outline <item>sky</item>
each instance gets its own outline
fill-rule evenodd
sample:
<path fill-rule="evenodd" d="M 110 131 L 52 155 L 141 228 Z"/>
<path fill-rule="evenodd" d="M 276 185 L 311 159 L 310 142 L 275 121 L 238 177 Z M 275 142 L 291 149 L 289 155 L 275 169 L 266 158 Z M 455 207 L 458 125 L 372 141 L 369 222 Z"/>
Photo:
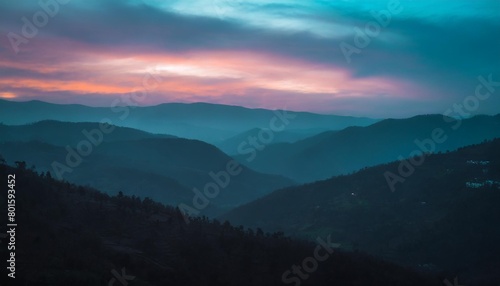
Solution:
<path fill-rule="evenodd" d="M 500 0 L 404 0 L 337 0 L 327 1 L 281 0 L 277 1 L 175 0 L 62 0 L 16 1 L 0 0 L 0 98 L 19 101 L 38 100 L 56 103 L 75 103 L 93 106 L 110 106 L 119 99 L 121 104 L 153 105 L 169 102 L 208 102 L 257 108 L 284 109 L 332 114 L 375 117 L 407 117 L 419 114 L 442 113 L 474 96 L 480 77 L 500 82 Z M 483 99 L 471 110 L 473 114 L 500 114 L 500 84 L 498 82 L 488 99 Z"/>

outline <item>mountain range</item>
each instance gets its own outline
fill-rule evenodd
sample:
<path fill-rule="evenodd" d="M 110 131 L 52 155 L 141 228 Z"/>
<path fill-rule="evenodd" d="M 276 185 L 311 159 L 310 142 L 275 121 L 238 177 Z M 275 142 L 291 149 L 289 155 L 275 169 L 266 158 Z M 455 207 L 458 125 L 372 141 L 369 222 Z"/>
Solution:
<path fill-rule="evenodd" d="M 456 151 L 399 161 L 364 169 L 351 175 L 338 176 L 327 180 L 278 190 L 267 196 L 233 210 L 221 217 L 234 223 L 252 227 L 258 226 L 268 231 L 281 231 L 297 237 L 309 238 L 329 234 L 346 249 L 363 251 L 423 271 L 446 271 L 460 275 L 462 282 L 484 285 L 485 281 L 499 281 L 500 277 L 495 269 L 500 268 L 500 231 L 495 226 L 500 217 L 500 139 L 462 148 Z M 387 173 L 403 178 L 393 192 L 387 179 Z"/>
<path fill-rule="evenodd" d="M 24 206 L 19 209 L 30 223 L 45 225 L 54 218 L 55 227 L 48 227 L 49 237 L 35 226 L 23 243 L 34 247 L 33 253 L 38 253 L 34 244 L 49 240 L 69 248 L 76 244 L 103 251 L 91 259 L 77 259 L 78 250 L 65 257 L 60 252 L 52 264 L 61 267 L 60 261 L 78 264 L 68 276 L 70 281 L 79 275 L 102 282 L 105 276 L 97 267 L 84 274 L 76 271 L 95 258 L 111 265 L 123 264 L 142 274 L 142 285 L 155 285 L 164 281 L 157 271 L 173 270 L 167 281 L 185 282 L 189 285 L 233 285 L 238 281 L 239 285 L 277 285 L 285 281 L 275 275 L 286 271 L 285 266 L 305 255 L 319 237 L 330 237 L 339 254 L 310 280 L 302 281 L 306 285 L 365 285 L 367 281 L 377 281 L 370 285 L 434 285 L 459 274 L 464 285 L 494 285 L 500 278 L 495 271 L 500 265 L 499 231 L 494 227 L 500 219 L 500 161 L 500 115 L 453 118 L 440 115 L 422 115 L 409 118 L 380 120 L 277 110 L 252 109 L 212 104 L 165 104 L 147 107 L 122 106 L 111 108 L 51 104 L 37 101 L 15 102 L 0 100 L 0 164 L 4 170 L 14 170 L 23 176 L 20 190 L 44 188 L 41 194 L 23 193 Z M 58 285 L 61 281 L 39 273 L 25 282 L 51 281 L 45 285 Z M 207 272 L 195 258 L 200 252 L 209 257 L 202 263 L 212 263 L 214 268 Z M 227 275 L 219 268 L 228 263 L 235 266 L 234 275 Z M 186 269 L 195 269 L 204 274 L 189 281 Z M 371 277 L 367 280 L 355 280 L 353 268 Z M 244 276 L 240 271 L 245 264 L 257 275 Z M 344 269 L 348 275 L 331 275 L 332 267 Z M 137 231 L 125 230 L 124 217 Z M 413 282 L 402 282 L 405 275 L 414 278 Z M 58 241 L 53 236 L 63 236 L 69 243 Z M 261 262 L 280 256 L 263 267 Z M 95 218 L 104 223 L 97 227 Z"/>
<path fill-rule="evenodd" d="M 53 177 L 98 188 L 110 194 L 116 194 L 120 191 L 126 194 L 152 198 L 164 203 L 172 205 L 184 204 L 193 207 L 196 193 L 194 187 L 202 193 L 209 183 L 217 183 L 219 195 L 209 200 L 209 205 L 203 207 L 203 215 L 210 215 L 258 198 L 276 189 L 294 184 L 292 180 L 283 177 L 259 173 L 243 166 L 239 166 L 233 159 L 215 147 L 202 141 L 178 138 L 165 135 L 156 135 L 133 129 L 114 126 L 107 126 L 114 131 L 104 134 L 99 123 L 67 123 L 52 121 L 45 121 L 23 126 L 0 126 L 0 152 L 8 162 L 25 161 L 29 166 L 35 165 L 38 171 L 51 172 Z M 227 167 L 233 161 L 239 173 L 235 176 L 227 176 Z M 86 150 L 84 146 L 91 146 L 88 156 Z M 89 144 L 93 139 L 100 144 Z"/>
<path fill-rule="evenodd" d="M 252 148 L 246 147 L 236 158 L 242 163 L 253 169 L 266 173 L 282 175 L 303 183 L 326 179 L 336 175 L 347 174 L 363 168 L 389 162 L 403 158 L 407 158 L 419 153 L 431 152 L 442 152 L 477 143 L 500 136 L 500 115 L 492 116 L 477 116 L 472 118 L 460 120 L 439 115 L 424 115 L 405 119 L 386 119 L 366 127 L 351 127 L 335 132 L 329 131 L 292 143 L 280 143 L 267 145 L 255 155 Z M 437 141 L 432 138 L 439 134 Z"/>
<path fill-rule="evenodd" d="M 68 105 L 54 104 L 38 101 L 17 102 L 0 99 L 0 122 L 9 125 L 23 125 L 45 120 L 52 120 L 70 122 L 100 122 L 104 120 L 113 125 L 138 129 L 151 133 L 168 134 L 184 138 L 200 140 L 215 144 L 254 128 L 271 128 L 271 123 L 283 131 L 288 129 L 306 132 L 321 132 L 329 130 L 338 130 L 351 126 L 367 126 L 377 121 L 376 119 L 331 115 L 325 115 L 302 112 L 296 112 L 281 110 L 251 109 L 235 106 L 201 103 L 184 104 L 180 103 L 168 103 L 155 106 L 113 106 L 110 102 L 110 107 L 92 107 L 74 104 Z"/>

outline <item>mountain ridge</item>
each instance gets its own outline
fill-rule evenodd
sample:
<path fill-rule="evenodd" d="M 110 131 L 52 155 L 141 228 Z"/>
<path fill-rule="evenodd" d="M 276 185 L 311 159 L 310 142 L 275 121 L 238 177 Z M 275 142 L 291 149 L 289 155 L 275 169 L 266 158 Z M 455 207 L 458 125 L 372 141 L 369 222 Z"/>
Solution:
<path fill-rule="evenodd" d="M 21 125 L 49 119 L 54 120 L 72 122 L 99 122 L 104 119 L 110 120 L 113 125 L 133 128 L 157 134 L 168 134 L 185 138 L 201 140 L 213 144 L 254 128 L 269 128 L 270 121 L 281 113 L 286 112 L 295 116 L 293 120 L 284 125 L 285 129 L 307 129 L 316 128 L 320 130 L 337 130 L 353 125 L 368 125 L 379 120 L 375 119 L 311 113 L 262 109 L 251 109 L 243 107 L 216 104 L 198 103 L 189 104 L 181 103 L 168 103 L 152 106 L 134 106 L 92 107 L 81 105 L 60 105 L 38 101 L 20 102 L 0 100 L 0 122 L 10 125 Z"/>
<path fill-rule="evenodd" d="M 266 146 L 253 161 L 246 153 L 235 156 L 241 163 L 261 172 L 272 174 L 278 174 L 293 178 L 302 183 L 325 179 L 336 175 L 350 173 L 362 168 L 392 161 L 402 155 L 405 159 L 414 151 L 422 151 L 420 147 L 416 142 L 421 142 L 431 139 L 435 130 L 442 130 L 446 139 L 441 143 L 435 143 L 435 152 L 451 150 L 500 136 L 500 115 L 490 116 L 478 116 L 456 122 L 460 122 L 460 126 L 454 129 L 456 120 L 438 115 L 425 115 L 404 119 L 387 119 L 365 127 L 352 126 L 336 132 L 329 131 L 291 143 L 280 143 Z"/>
<path fill-rule="evenodd" d="M 98 123 L 57 123 L 58 128 L 53 128 L 52 121 L 48 121 L 51 131 L 46 133 L 40 124 L 25 126 L 14 126 L 0 125 L 0 151 L 8 162 L 26 161 L 29 166 L 35 165 L 38 170 L 45 172 L 50 171 L 54 177 L 67 179 L 72 182 L 87 184 L 104 190 L 111 194 L 115 194 L 120 191 L 128 195 L 148 196 L 172 205 L 183 203 L 191 204 L 195 195 L 193 188 L 202 190 L 227 168 L 228 164 L 235 161 L 214 146 L 199 140 L 151 134 L 140 131 L 118 127 L 110 134 L 101 135 L 101 142 L 95 142 L 82 134 L 80 127 L 84 126 L 92 130 L 100 128 Z M 206 209 L 202 214 L 213 215 L 210 211 L 215 211 L 219 208 L 227 209 L 266 194 L 277 188 L 293 184 L 292 180 L 284 177 L 265 174 L 237 165 L 241 172 L 236 176 L 231 176 L 228 182 L 217 197 L 210 201 L 211 207 Z M 144 183 L 145 189 L 137 189 L 131 178 L 124 179 L 127 173 L 134 178 L 134 173 L 143 174 L 135 179 Z M 32 135 L 23 131 L 30 131 L 43 136 L 34 141 Z M 155 181 L 146 181 L 145 176 Z M 52 131 L 59 137 L 53 138 Z M 67 132 L 59 132 L 63 130 L 70 130 Z"/>
<path fill-rule="evenodd" d="M 500 266 L 500 247 L 494 242 L 500 239 L 500 232 L 494 227 L 500 216 L 500 159 L 500 138 L 462 148 L 452 152 L 426 155 L 425 160 L 408 175 L 400 174 L 401 166 L 408 166 L 408 160 L 396 161 L 363 169 L 350 175 L 342 175 L 312 183 L 280 189 L 262 198 L 239 207 L 219 217 L 249 227 L 258 226 L 267 231 L 283 231 L 289 235 L 312 238 L 325 233 L 333 233 L 340 244 L 347 249 L 363 251 L 417 269 L 436 272 L 448 271 L 463 278 L 464 283 L 479 284 L 481 280 L 499 281 L 500 275 L 485 270 Z M 385 177 L 386 171 L 404 177 L 403 182 L 398 182 L 396 190 L 392 191 Z"/>

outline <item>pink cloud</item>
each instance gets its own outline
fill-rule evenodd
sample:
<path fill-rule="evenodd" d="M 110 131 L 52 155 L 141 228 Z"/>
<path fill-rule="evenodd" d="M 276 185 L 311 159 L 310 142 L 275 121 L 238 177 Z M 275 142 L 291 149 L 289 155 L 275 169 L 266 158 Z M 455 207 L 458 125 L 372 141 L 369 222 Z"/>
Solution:
<path fill-rule="evenodd" d="M 388 99 L 401 99 L 414 97 L 419 91 L 410 83 L 383 77 L 353 77 L 348 70 L 325 64 L 320 64 L 271 54 L 240 50 L 227 50 L 195 51 L 183 53 L 138 52 L 117 49 L 113 50 L 62 39 L 53 42 L 48 38 L 40 38 L 23 57 L 6 57 L 0 61 L 0 68 L 17 70 L 19 75 L 0 78 L 0 86 L 5 94 L 9 94 L 9 98 L 27 96 L 14 90 L 29 89 L 50 97 L 50 93 L 59 92 L 66 92 L 70 94 L 93 94 L 88 100 L 95 100 L 95 95 L 114 96 L 143 89 L 142 80 L 149 71 L 163 79 L 158 86 L 142 104 L 156 104 L 173 101 L 186 102 L 200 101 L 256 107 L 274 108 L 285 99 L 293 103 L 294 108 L 300 110 L 323 111 L 326 105 L 336 111 L 335 101 L 339 103 L 346 98 L 357 98 L 361 99 L 382 94 Z"/>

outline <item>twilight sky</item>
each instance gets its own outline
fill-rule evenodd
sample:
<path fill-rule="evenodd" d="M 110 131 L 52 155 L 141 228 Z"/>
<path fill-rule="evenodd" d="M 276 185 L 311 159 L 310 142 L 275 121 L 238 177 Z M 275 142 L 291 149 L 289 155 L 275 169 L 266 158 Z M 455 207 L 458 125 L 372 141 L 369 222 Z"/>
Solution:
<path fill-rule="evenodd" d="M 401 0 L 398 5 L 396 0 L 333 0 L 329 1 L 281 0 L 272 1 L 214 0 L 86 0 L 40 0 L 48 5 L 45 9 L 36 1 L 0 1 L 0 98 L 16 100 L 40 100 L 57 103 L 77 103 L 94 106 L 109 106 L 118 98 L 128 98 L 135 92 L 147 90 L 142 82 L 148 82 L 149 90 L 139 105 L 152 105 L 167 102 L 209 102 L 254 107 L 273 108 L 373 117 L 405 117 L 419 114 L 442 113 L 470 96 L 474 96 L 479 76 L 487 77 L 491 74 L 494 81 L 500 82 L 500 0 Z M 490 98 L 481 102 L 475 113 L 500 114 L 500 85 Z M 390 13 L 390 21 L 377 26 L 374 15 Z M 370 42 L 364 43 L 360 34 Z M 346 59 L 346 51 L 352 52 Z"/>

